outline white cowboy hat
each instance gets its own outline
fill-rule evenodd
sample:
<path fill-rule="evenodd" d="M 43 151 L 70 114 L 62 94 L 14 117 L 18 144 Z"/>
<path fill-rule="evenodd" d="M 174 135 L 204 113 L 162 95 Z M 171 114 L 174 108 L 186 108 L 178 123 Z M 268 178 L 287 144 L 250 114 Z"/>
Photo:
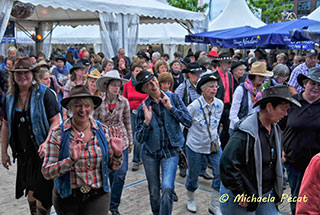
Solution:
<path fill-rule="evenodd" d="M 122 86 L 123 85 L 129 81 L 129 80 L 121 78 L 118 71 L 116 70 L 112 70 L 108 72 L 105 75 L 100 77 L 96 82 L 96 86 L 98 90 L 102 92 L 106 92 L 106 86 L 110 80 L 120 80 L 122 82 Z"/>

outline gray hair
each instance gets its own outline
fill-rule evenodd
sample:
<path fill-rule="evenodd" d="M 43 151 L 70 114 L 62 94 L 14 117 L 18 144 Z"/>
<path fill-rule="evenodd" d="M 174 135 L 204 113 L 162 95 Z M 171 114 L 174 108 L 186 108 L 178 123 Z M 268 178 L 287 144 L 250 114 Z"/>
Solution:
<path fill-rule="evenodd" d="M 156 57 L 156 58 L 160 59 L 161 56 L 159 52 L 154 52 L 152 55 L 152 57 Z"/>
<path fill-rule="evenodd" d="M 273 71 L 274 75 L 273 78 L 276 79 L 280 77 L 288 77 L 290 74 L 289 68 L 285 65 L 283 64 L 279 64 L 275 66 L 272 71 Z"/>
<path fill-rule="evenodd" d="M 208 87 L 211 82 L 219 82 L 217 80 L 215 81 L 211 80 L 213 81 L 208 81 L 208 82 L 204 84 L 200 87 L 202 93 L 207 87 Z"/>

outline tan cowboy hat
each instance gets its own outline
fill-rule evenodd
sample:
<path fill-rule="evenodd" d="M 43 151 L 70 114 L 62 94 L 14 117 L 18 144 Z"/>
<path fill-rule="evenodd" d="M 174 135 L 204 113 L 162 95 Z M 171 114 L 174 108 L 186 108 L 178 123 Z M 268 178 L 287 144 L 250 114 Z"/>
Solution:
<path fill-rule="evenodd" d="M 30 58 L 28 57 L 19 57 L 15 62 L 14 67 L 11 71 L 11 72 L 20 71 L 32 71 L 37 70 L 37 67 L 33 66 Z"/>
<path fill-rule="evenodd" d="M 91 78 L 98 79 L 101 77 L 101 73 L 97 70 L 99 69 L 93 69 L 87 76 L 87 78 Z"/>
<path fill-rule="evenodd" d="M 120 80 L 122 82 L 122 86 L 123 85 L 129 81 L 129 80 L 124 79 L 120 77 L 119 72 L 116 70 L 112 70 L 108 72 L 103 76 L 101 77 L 96 81 L 96 86 L 98 90 L 102 92 L 106 92 L 106 90 L 107 90 L 105 86 L 109 83 L 108 82 L 115 79 L 116 80 Z"/>
<path fill-rule="evenodd" d="M 267 77 L 271 77 L 273 76 L 273 72 L 267 71 L 267 68 L 266 63 L 262 62 L 261 62 L 257 61 L 259 62 L 254 62 L 251 66 L 251 68 L 249 74 L 250 75 L 257 75 Z"/>
<path fill-rule="evenodd" d="M 62 106 L 67 109 L 69 103 L 72 99 L 77 98 L 91 98 L 93 102 L 94 106 L 95 109 L 101 105 L 102 100 L 100 97 L 94 96 L 91 95 L 87 87 L 83 85 L 76 85 L 71 89 L 69 97 L 63 98 L 60 103 L 61 103 Z"/>

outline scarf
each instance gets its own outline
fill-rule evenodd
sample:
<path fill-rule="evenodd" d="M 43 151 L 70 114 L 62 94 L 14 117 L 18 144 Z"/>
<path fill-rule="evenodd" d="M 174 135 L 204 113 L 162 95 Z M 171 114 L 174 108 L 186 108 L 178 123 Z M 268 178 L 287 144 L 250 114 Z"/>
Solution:
<path fill-rule="evenodd" d="M 255 103 L 261 99 L 262 97 L 262 93 L 264 89 L 264 88 L 263 84 L 258 90 L 257 88 L 253 86 L 253 84 L 249 78 L 247 77 L 244 83 L 245 88 L 250 91 L 252 98 L 251 96 L 251 100 Z"/>

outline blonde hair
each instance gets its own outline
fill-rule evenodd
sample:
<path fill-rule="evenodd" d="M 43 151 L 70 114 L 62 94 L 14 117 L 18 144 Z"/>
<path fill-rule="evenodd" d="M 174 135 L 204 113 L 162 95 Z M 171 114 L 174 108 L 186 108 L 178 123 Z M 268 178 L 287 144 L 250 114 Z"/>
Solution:
<path fill-rule="evenodd" d="M 45 74 L 48 73 L 50 74 L 50 71 L 46 68 L 42 67 L 41 69 L 40 67 L 38 74 L 37 74 L 39 81 L 42 80 Z"/>
<path fill-rule="evenodd" d="M 102 92 L 97 89 L 93 95 L 94 96 L 102 97 L 103 93 L 104 92 Z M 89 84 L 88 86 L 90 79 L 94 79 L 96 78 L 92 78 L 88 77 L 85 83 L 85 85 L 89 90 Z"/>
<path fill-rule="evenodd" d="M 77 100 L 81 103 L 84 104 L 90 104 L 90 105 L 92 109 L 93 112 L 94 108 L 94 104 L 92 99 L 90 98 L 74 98 L 70 100 L 67 106 L 67 110 L 69 117 L 72 112 L 72 108 L 71 107 L 75 104 Z"/>

